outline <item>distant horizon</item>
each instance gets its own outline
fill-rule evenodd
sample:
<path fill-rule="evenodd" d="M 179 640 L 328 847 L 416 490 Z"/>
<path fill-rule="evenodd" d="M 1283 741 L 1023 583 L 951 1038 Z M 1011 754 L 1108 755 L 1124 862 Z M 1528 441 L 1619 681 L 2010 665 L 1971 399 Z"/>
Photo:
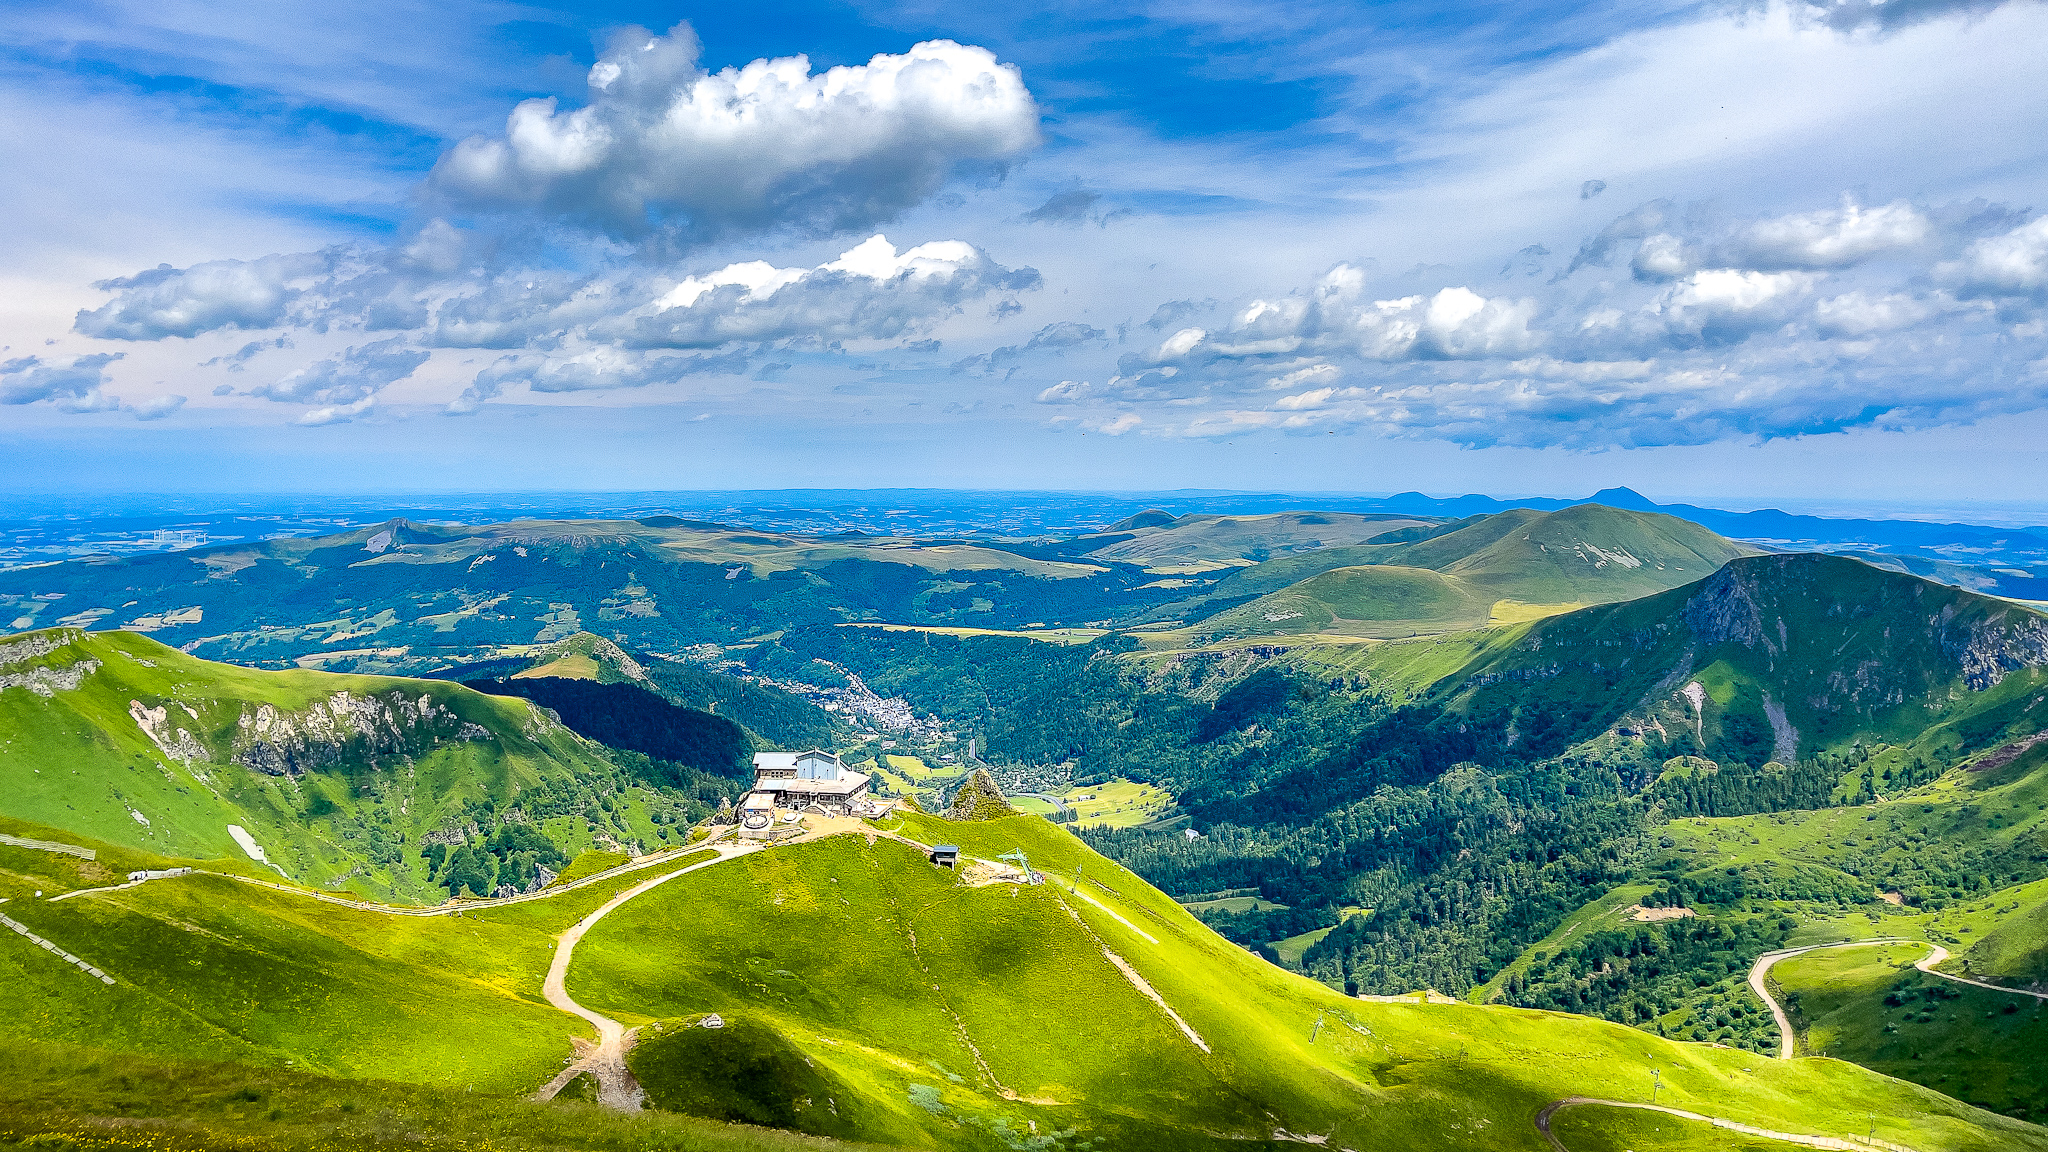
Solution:
<path fill-rule="evenodd" d="M 919 498 L 1024 499 L 1133 504 L 1242 499 L 1297 499 L 1313 505 L 1382 500 L 1412 493 L 1443 501 L 1474 497 L 1508 503 L 1518 500 L 1588 502 L 1602 491 L 1626 489 L 1660 506 L 1687 506 L 1738 513 L 1772 511 L 1831 519 L 1896 520 L 2008 527 L 2048 527 L 2048 501 L 1920 501 L 1829 497 L 1655 496 L 1633 485 L 1615 484 L 1584 492 L 1437 490 L 1405 488 L 1376 491 L 1263 488 L 1144 488 L 848 487 L 602 489 L 510 489 L 260 492 L 0 492 L 0 523 L 12 518 L 216 515 L 295 508 L 371 515 L 364 523 L 379 519 L 375 511 L 459 511 L 469 508 L 511 511 L 530 504 L 539 518 L 556 519 L 659 513 L 664 503 L 700 507 L 708 503 L 839 507 L 847 504 L 888 501 L 917 503 Z"/>

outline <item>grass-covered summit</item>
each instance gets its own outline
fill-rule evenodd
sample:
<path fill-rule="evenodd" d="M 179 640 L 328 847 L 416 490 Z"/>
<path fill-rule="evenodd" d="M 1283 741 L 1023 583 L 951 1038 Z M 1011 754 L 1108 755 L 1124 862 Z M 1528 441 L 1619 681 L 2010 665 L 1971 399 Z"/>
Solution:
<path fill-rule="evenodd" d="M 1663 514 L 1585 505 L 1550 512 L 1517 509 L 1436 527 L 1393 532 L 1377 542 L 1287 556 L 1240 570 L 1194 599 L 1160 609 L 1155 615 L 1207 615 L 1194 631 L 1222 636 L 1331 632 L 1380 637 L 1443 632 L 1653 594 L 1697 580 L 1734 558 L 1755 554 L 1755 549 L 1723 538 L 1698 525 Z"/>
<path fill-rule="evenodd" d="M 986 769 L 975 769 L 955 793 L 946 815 L 952 820 L 981 820 L 994 819 L 1014 814 L 1016 810 L 1008 802 L 1000 788 Z"/>

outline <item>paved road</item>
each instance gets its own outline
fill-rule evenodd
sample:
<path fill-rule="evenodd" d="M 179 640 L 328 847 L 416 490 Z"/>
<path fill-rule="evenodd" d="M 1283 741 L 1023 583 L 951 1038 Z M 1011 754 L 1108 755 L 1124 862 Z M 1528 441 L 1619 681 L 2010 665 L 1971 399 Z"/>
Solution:
<path fill-rule="evenodd" d="M 1833 1137 L 1784 1132 L 1756 1127 L 1725 1119 L 1658 1105 L 1574 1096 L 1555 1101 L 1544 1108 L 1535 1118 L 1535 1125 L 1556 1152 L 1571 1152 L 1551 1131 L 1551 1120 L 1555 1113 L 1565 1108 L 1580 1105 L 1595 1105 L 1657 1112 L 1685 1119 L 1707 1123 L 1722 1129 L 1809 1147 L 1854 1152 L 1870 1152 L 1875 1149 L 1891 1152 L 1915 1152 L 1908 1146 L 1883 1140 L 1860 1137 Z"/>

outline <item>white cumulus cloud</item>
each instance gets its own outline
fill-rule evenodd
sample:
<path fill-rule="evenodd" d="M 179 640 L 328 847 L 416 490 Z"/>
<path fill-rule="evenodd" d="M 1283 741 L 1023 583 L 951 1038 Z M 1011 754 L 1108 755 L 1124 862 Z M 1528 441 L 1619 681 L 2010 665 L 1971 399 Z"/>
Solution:
<path fill-rule="evenodd" d="M 1961 289 L 1964 294 L 1985 296 L 2038 294 L 2048 289 L 2048 216 L 2041 216 L 2002 235 L 1980 239 L 1970 245 L 1959 260 L 1942 265 L 1937 271 L 1941 278 Z"/>
<path fill-rule="evenodd" d="M 593 225 L 616 235 L 639 235 L 669 224 L 699 238 L 782 228 L 821 234 L 872 226 L 931 196 L 962 166 L 1002 164 L 1039 143 L 1038 110 L 1017 69 L 979 47 L 939 39 L 814 75 L 805 56 L 763 59 L 710 74 L 699 67 L 697 38 L 686 24 L 660 37 L 632 28 L 618 34 L 588 76 L 589 101 L 583 108 L 563 111 L 553 99 L 524 101 L 511 112 L 503 136 L 468 138 L 441 158 L 429 186 L 460 206 L 491 211 L 533 211 Z"/>
<path fill-rule="evenodd" d="M 250 394 L 281 402 L 347 405 L 365 402 L 385 386 L 409 376 L 430 358 L 428 353 L 403 346 L 401 337 L 347 349 L 341 355 L 319 360 L 268 385 L 252 390 Z"/>
<path fill-rule="evenodd" d="M 648 306 L 591 326 L 593 335 L 640 348 L 711 348 L 734 343 L 760 343 L 794 339 L 821 342 L 855 339 L 892 339 L 920 330 L 958 311 L 965 302 L 994 293 L 1027 290 L 1041 281 L 1035 270 L 1003 268 L 975 246 L 957 240 L 926 243 L 900 252 L 879 234 L 829 262 L 810 269 L 776 268 L 758 260 L 683 279 Z"/>

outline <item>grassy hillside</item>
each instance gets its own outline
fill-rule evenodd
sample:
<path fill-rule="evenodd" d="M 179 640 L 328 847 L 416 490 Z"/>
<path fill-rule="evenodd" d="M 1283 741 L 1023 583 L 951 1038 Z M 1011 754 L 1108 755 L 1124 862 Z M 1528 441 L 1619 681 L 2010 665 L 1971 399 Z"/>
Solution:
<path fill-rule="evenodd" d="M 219 1060 L 338 1076 L 445 1086 L 501 1094 L 524 1092 L 553 1073 L 583 1027 L 546 1004 L 539 992 L 556 933 L 611 894 L 601 885 L 530 904 L 442 917 L 400 917 L 315 901 L 305 895 L 204 874 L 63 899 L 36 899 L 117 882 L 129 869 L 195 863 L 137 853 L 65 831 L 5 821 L 8 834 L 92 846 L 100 857 L 89 863 L 60 853 L 0 845 L 0 894 L 5 914 L 107 972 L 115 982 L 103 985 L 8 932 L 0 940 L 0 1034 L 10 1042 L 49 1041 L 163 1057 Z"/>
<path fill-rule="evenodd" d="M 1991 932 L 1984 935 L 1961 956 L 1961 968 L 1979 978 L 2021 987 L 2040 989 L 2048 985 L 2048 896 L 2040 896 L 2023 903 L 2016 894 L 2013 907 Z"/>
<path fill-rule="evenodd" d="M 1275 560 L 1233 573 L 1197 597 L 1158 609 L 1154 617 L 1214 613 L 1193 628 L 1197 634 L 1220 636 L 1333 632 L 1386 637 L 1474 628 L 1497 616 L 1508 619 L 1556 613 L 1588 604 L 1628 600 L 1687 584 L 1756 549 L 1721 538 L 1695 524 L 1660 514 L 1584 505 L 1548 513 L 1516 510 L 1475 519 L 1449 531 L 1416 540 L 1333 549 Z M 1239 607 L 1216 610 L 1253 596 Z"/>
<path fill-rule="evenodd" d="M 1794 1009 L 1805 1049 L 1931 1086 L 1979 1105 L 2038 1120 L 2048 1114 L 2048 1065 L 2037 1057 L 2048 1048 L 2048 1006 L 2035 999 L 1956 984 L 1917 971 L 1912 964 L 1927 954 L 1924 945 L 1884 945 L 1817 951 L 1782 962 L 1771 973 Z"/>
<path fill-rule="evenodd" d="M 722 1109 L 771 1108 L 810 1130 L 926 1146 L 1002 1148 L 1035 1133 L 1050 1146 L 1208 1147 L 1269 1139 L 1275 1129 L 1326 1136 L 1333 1146 L 1535 1147 L 1529 1119 L 1545 1099 L 1571 1092 L 1634 1097 L 1651 1061 L 1695 1108 L 1783 1119 L 1806 1130 L 1857 1123 L 1876 1093 L 1915 1092 L 1835 1063 L 1779 1065 L 1734 1052 L 1667 1042 L 1583 1018 L 1456 1006 L 1364 1004 L 1284 973 L 1221 941 L 1164 896 L 1035 816 L 957 825 L 914 815 L 893 826 L 924 840 L 946 839 L 983 858 L 1023 850 L 1047 885 L 984 884 L 929 865 L 914 847 L 851 836 L 746 858 L 654 892 L 614 914 L 586 937 L 569 988 L 582 1001 L 622 1020 L 663 1020 L 663 1036 L 678 1035 L 707 1011 L 743 1024 L 737 1038 L 691 1038 L 689 1061 L 664 1042 L 635 1057 L 652 1096 Z M 1917 1148 L 1962 1138 L 1925 1095 L 1879 1107 L 1880 1115 L 1907 1116 Z M 727 1067 L 738 1061 L 805 1088 L 807 1099 L 735 1100 Z M 2038 1138 L 2013 1125 L 1992 1139 Z M 1155 1000 L 1118 965 L 1121 959 L 1160 999 Z"/>
<path fill-rule="evenodd" d="M 1494 599 L 1476 591 L 1463 580 L 1425 569 L 1392 566 L 1344 567 L 1324 572 L 1202 622 L 1200 630 L 1232 635 L 1334 632 L 1379 637 L 1406 636 L 1422 630 L 1438 632 L 1476 627 L 1486 622 Z"/>
<path fill-rule="evenodd" d="M 252 858 L 229 828 L 237 826 L 268 863 L 295 881 L 345 886 L 370 896 L 436 900 L 460 885 L 444 883 L 458 865 L 472 890 L 537 886 L 541 872 L 600 842 L 654 845 L 689 821 L 695 801 L 648 785 L 522 699 L 485 696 L 452 683 L 335 675 L 306 671 L 267 672 L 202 661 L 140 635 L 59 629 L 0 640 L 0 792 L 0 813 L 167 856 Z"/>
<path fill-rule="evenodd" d="M 1756 554 L 1756 549 L 1723 538 L 1691 522 L 1658 513 L 1637 512 L 1596 505 L 1583 505 L 1538 515 L 1501 514 L 1459 532 L 1407 546 L 1395 562 L 1439 570 L 1471 581 L 1474 585 L 1526 603 L 1601 602 L 1632 599 L 1697 580 L 1737 557 Z"/>
<path fill-rule="evenodd" d="M 908 815 L 882 831 L 960 843 L 972 858 L 1023 851 L 1048 883 L 1029 887 L 931 866 L 920 847 L 850 833 L 740 858 L 652 890 L 601 920 L 579 945 L 568 988 L 585 1005 L 645 1029 L 632 1061 L 654 1105 L 920 1148 L 1262 1147 L 1279 1132 L 1326 1136 L 1331 1146 L 1532 1149 L 1534 1112 L 1564 1094 L 1636 1099 L 1652 1064 L 1663 1074 L 1664 1102 L 1786 1130 L 1847 1133 L 1876 1113 L 1880 1135 L 1929 1152 L 2048 1147 L 2048 1134 L 1837 1062 L 1778 1064 L 1724 1049 L 1678 1044 L 1584 1017 L 1465 1006 L 1361 1003 L 1269 966 L 1223 941 L 1157 891 L 1036 816 L 961 823 Z M 779 1147 L 775 1139 L 658 1116 L 623 1122 L 571 1103 L 535 1109 L 508 1101 L 551 1076 L 586 1027 L 538 998 L 554 935 L 632 881 L 607 882 L 547 900 L 448 917 L 401 919 L 203 875 L 57 901 L 34 899 L 94 882 L 90 869 L 161 861 L 98 844 L 105 863 L 33 849 L 0 849 L 8 915 L 102 965 L 118 982 L 103 986 L 9 933 L 0 937 L 0 1033 L 37 1060 L 11 1066 L 0 1108 L 6 1132 L 100 1133 L 111 1114 L 178 1135 L 161 1147 L 216 1147 L 260 1130 L 260 1146 L 301 1147 L 339 1139 L 435 1147 L 520 1130 L 524 1147 Z M 714 1010 L 732 1023 L 724 1036 L 689 1027 Z M 62 837 L 59 831 L 10 823 L 10 834 Z"/>

